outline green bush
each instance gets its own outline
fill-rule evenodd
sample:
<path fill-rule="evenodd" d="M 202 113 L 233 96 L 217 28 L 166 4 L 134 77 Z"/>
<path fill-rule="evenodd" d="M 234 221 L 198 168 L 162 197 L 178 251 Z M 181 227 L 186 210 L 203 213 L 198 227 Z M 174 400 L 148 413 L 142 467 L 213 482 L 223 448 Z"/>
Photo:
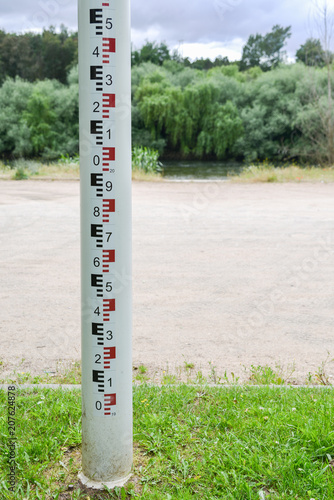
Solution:
<path fill-rule="evenodd" d="M 334 94 L 331 81 L 334 73 L 331 69 L 328 81 L 327 68 L 308 67 L 301 63 L 281 66 L 265 73 L 257 66 L 241 73 L 236 65 L 214 67 L 206 71 L 183 66 L 175 60 L 167 60 L 160 66 L 147 61 L 132 68 L 132 142 L 143 157 L 151 149 L 161 156 L 222 159 L 232 158 L 245 159 L 252 162 L 258 160 L 285 161 L 295 157 L 320 164 L 334 164 Z M 78 67 L 74 65 L 67 74 L 67 84 L 54 80 L 45 80 L 32 83 L 19 79 L 6 79 L 0 89 L 0 155 L 5 158 L 32 157 L 54 160 L 64 156 L 73 157 L 78 154 L 79 144 Z"/>
<path fill-rule="evenodd" d="M 159 156 L 159 152 L 155 150 L 151 150 L 144 147 L 134 147 L 132 153 L 132 169 L 141 171 L 145 173 L 153 174 L 162 172 L 162 164 L 158 160 Z"/>
<path fill-rule="evenodd" d="M 19 79 L 13 80 L 8 78 L 0 89 L 0 154 L 19 156 L 34 156 L 46 159 L 56 159 L 62 154 L 75 155 L 78 151 L 79 131 L 78 118 L 79 114 L 78 95 L 78 84 L 64 85 L 56 81 L 46 80 L 32 84 Z"/>

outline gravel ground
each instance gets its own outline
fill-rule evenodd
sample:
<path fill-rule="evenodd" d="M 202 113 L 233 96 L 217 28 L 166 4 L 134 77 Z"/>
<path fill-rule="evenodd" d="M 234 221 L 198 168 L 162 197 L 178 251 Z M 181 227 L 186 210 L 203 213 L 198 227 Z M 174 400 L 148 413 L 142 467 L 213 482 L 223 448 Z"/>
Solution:
<path fill-rule="evenodd" d="M 328 356 L 334 355 L 334 215 L 333 210 L 334 184 L 309 183 L 271 184 L 237 184 L 229 182 L 134 182 L 133 187 L 133 358 L 134 366 L 145 365 L 150 376 L 158 378 L 165 371 L 185 375 L 185 363 L 207 376 L 212 369 L 217 377 L 233 373 L 245 380 L 249 375 L 251 365 L 269 365 L 286 375 L 294 368 L 290 379 L 302 383 L 309 372 L 315 373 Z M 15 370 L 39 374 L 45 371 L 55 371 L 59 360 L 67 362 L 80 359 L 79 183 L 74 181 L 0 181 L 0 283 L 0 327 L 2 374 L 7 375 Z M 329 362 L 325 374 L 334 377 L 334 364 Z"/>

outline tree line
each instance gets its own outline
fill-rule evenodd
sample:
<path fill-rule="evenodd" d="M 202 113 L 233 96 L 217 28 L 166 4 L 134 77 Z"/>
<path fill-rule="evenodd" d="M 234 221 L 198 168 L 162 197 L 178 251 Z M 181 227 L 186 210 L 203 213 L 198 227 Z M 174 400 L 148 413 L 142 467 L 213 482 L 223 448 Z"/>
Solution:
<path fill-rule="evenodd" d="M 296 64 L 284 64 L 284 46 L 292 29 L 275 26 L 267 35 L 251 35 L 244 47 L 241 60 L 233 63 L 224 58 L 218 58 L 209 64 L 204 60 L 190 61 L 180 57 L 177 52 L 171 53 L 165 43 L 147 42 L 141 49 L 132 51 L 132 144 L 157 149 L 162 157 L 220 159 L 233 159 L 252 161 L 266 158 L 277 161 L 291 160 L 334 163 L 334 129 L 332 103 L 332 65 L 330 53 L 323 50 L 319 40 L 310 39 L 298 50 Z M 32 156 L 53 159 L 65 154 L 72 155 L 78 153 L 78 95 L 77 36 L 62 28 L 59 34 L 52 28 L 40 34 L 9 35 L 0 31 L 0 154 L 5 157 Z"/>
<path fill-rule="evenodd" d="M 71 33 L 63 24 L 58 31 L 52 26 L 41 33 L 30 33 L 20 34 L 10 33 L 0 30 L 0 85 L 8 77 L 13 78 L 18 77 L 31 82 L 47 79 L 55 79 L 65 84 L 69 70 L 78 64 L 78 32 Z M 218 56 L 215 60 L 200 58 L 192 61 L 187 57 L 181 57 L 177 50 L 171 52 L 165 42 L 147 42 L 139 49 L 133 48 L 131 54 L 132 68 L 147 62 L 160 66 L 169 61 L 173 61 L 184 67 L 201 70 L 207 70 L 232 64 L 237 66 L 242 71 L 255 67 L 260 67 L 264 72 L 274 68 L 284 61 L 285 53 L 283 49 L 287 40 L 291 35 L 291 27 L 283 28 L 277 24 L 265 35 L 250 35 L 243 49 L 241 60 L 232 62 L 226 57 Z M 326 62 L 326 51 L 322 48 L 320 40 L 311 38 L 296 51 L 296 61 L 311 66 L 324 66 Z"/>
<path fill-rule="evenodd" d="M 55 79 L 62 83 L 66 83 L 69 70 L 78 63 L 78 37 L 77 33 L 70 33 L 65 26 L 61 26 L 59 34 L 53 26 L 39 34 L 33 33 L 18 34 L 8 33 L 0 30 L 0 83 L 3 83 L 7 77 L 13 78 L 18 77 L 31 82 L 47 79 Z"/>

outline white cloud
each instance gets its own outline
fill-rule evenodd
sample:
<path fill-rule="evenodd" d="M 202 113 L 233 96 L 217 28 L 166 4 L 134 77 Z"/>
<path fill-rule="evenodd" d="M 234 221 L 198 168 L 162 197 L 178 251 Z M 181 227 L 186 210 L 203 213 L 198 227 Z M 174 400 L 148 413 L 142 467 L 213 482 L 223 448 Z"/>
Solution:
<path fill-rule="evenodd" d="M 230 61 L 239 60 L 242 52 L 243 41 L 240 37 L 228 43 L 213 42 L 207 43 L 182 43 L 174 46 L 172 50 L 177 49 L 180 54 L 184 57 L 188 57 L 192 60 L 202 58 L 204 59 L 209 58 L 213 60 L 218 56 L 227 57 Z"/>
<path fill-rule="evenodd" d="M 132 41 L 138 49 L 146 40 L 164 42 L 172 49 L 177 46 L 182 39 L 184 55 L 192 58 L 197 56 L 214 58 L 218 55 L 227 55 L 231 60 L 240 57 L 241 49 L 251 34 L 269 32 L 276 23 L 284 27 L 292 25 L 292 36 L 287 45 L 288 55 L 293 55 L 300 46 L 309 36 L 316 36 L 313 17 L 310 13 L 315 0 L 282 0 L 278 2 L 271 0 L 204 0 L 163 0 L 131 0 L 132 22 Z M 77 0 L 17 0 L 10 2 L 3 2 L 0 13 L 0 28 L 10 31 L 22 32 L 27 30 L 38 31 L 53 25 L 58 26 L 62 23 L 72 30 L 77 30 Z M 334 8 L 334 0 L 327 0 L 329 7 Z"/>

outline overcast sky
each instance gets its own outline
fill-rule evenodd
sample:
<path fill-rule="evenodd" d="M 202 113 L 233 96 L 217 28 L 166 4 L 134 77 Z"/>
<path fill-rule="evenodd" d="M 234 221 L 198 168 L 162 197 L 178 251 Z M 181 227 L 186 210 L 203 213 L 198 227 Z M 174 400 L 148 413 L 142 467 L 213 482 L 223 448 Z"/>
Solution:
<path fill-rule="evenodd" d="M 213 59 L 219 55 L 228 56 L 230 60 L 240 59 L 242 48 L 250 35 L 258 33 L 265 34 L 276 24 L 286 27 L 292 25 L 292 36 L 286 47 L 289 56 L 293 57 L 297 49 L 311 36 L 318 37 L 314 21 L 314 0 L 146 0 L 131 0 L 132 20 L 132 41 L 135 48 L 140 48 L 147 40 L 167 43 L 170 49 L 178 48 L 181 55 L 192 58 L 209 57 Z M 6 1 L 2 0 L 0 8 L 0 28 L 10 32 L 39 31 L 43 28 L 52 25 L 59 27 L 62 23 L 72 30 L 77 30 L 77 0 L 18 0 Z M 330 8 L 334 8 L 334 0 L 326 0 Z"/>

